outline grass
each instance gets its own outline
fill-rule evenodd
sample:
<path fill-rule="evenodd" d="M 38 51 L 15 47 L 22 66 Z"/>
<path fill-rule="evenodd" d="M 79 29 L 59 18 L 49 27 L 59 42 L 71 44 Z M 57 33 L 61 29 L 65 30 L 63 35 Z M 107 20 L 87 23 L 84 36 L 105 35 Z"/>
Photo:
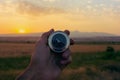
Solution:
<path fill-rule="evenodd" d="M 73 54 L 73 63 L 68 66 L 63 73 L 63 76 L 62 74 L 60 80 L 120 80 L 119 73 L 120 75 L 120 52 L 98 52 L 96 53 L 81 54 L 79 53 Z"/>
<path fill-rule="evenodd" d="M 23 56 L 19 57 L 12 57 L 0 58 L 0 80 L 15 80 L 16 76 L 25 69 L 28 65 L 30 61 L 30 56 Z"/>
<path fill-rule="evenodd" d="M 12 57 L 4 58 L 0 58 L 0 70 L 8 71 L 9 70 L 19 70 L 17 69 L 21 70 L 25 68 L 28 64 L 30 61 L 29 57 L 30 58 L 29 56 L 24 56 L 22 57 Z"/>
<path fill-rule="evenodd" d="M 120 80 L 119 73 L 120 75 L 120 52 L 96 52 L 94 53 L 84 53 L 86 54 L 80 53 L 76 53 L 72 54 L 73 60 L 73 61 L 63 72 L 59 79 L 60 80 Z M 28 65 L 30 61 L 30 56 L 21 56 L 17 57 L 10 57 L 0 58 L 0 80 L 15 80 L 16 76 L 24 70 Z"/>
<path fill-rule="evenodd" d="M 72 68 L 78 68 L 80 66 L 85 66 L 85 65 L 89 66 L 93 65 L 97 66 L 97 67 L 102 65 L 103 64 L 111 63 L 112 62 L 116 63 L 120 61 L 120 52 L 115 52 L 117 53 L 113 52 L 99 52 L 95 53 L 90 53 L 86 54 L 88 53 L 84 54 L 83 53 L 81 54 L 79 53 L 73 54 L 73 63 L 69 66 Z"/>

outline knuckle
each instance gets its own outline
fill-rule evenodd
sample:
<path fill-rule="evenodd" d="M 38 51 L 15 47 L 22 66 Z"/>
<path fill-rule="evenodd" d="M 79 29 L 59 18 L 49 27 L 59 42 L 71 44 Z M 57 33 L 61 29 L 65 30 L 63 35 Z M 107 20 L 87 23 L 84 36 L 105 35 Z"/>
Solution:
<path fill-rule="evenodd" d="M 46 32 L 42 34 L 42 37 L 44 37 L 48 34 Z"/>
<path fill-rule="evenodd" d="M 72 57 L 70 55 L 69 60 L 69 62 L 72 62 Z"/>

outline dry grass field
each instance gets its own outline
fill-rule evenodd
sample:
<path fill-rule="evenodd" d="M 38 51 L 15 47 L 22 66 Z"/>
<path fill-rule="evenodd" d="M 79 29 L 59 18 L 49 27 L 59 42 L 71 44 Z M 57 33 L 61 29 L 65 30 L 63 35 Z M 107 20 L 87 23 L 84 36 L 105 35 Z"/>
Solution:
<path fill-rule="evenodd" d="M 115 50 L 116 51 L 120 51 L 120 44 L 113 45 L 111 44 L 76 44 L 72 46 L 71 47 L 71 51 L 74 52 L 88 53 L 97 52 L 103 52 L 107 50 L 105 49 L 109 46 L 113 47 Z"/>
<path fill-rule="evenodd" d="M 35 47 L 35 43 L 7 43 L 3 42 L 5 43 L 0 43 L 0 57 L 4 57 L 13 56 L 11 57 L 16 56 L 20 56 L 21 55 L 22 56 L 27 55 L 31 55 L 33 52 Z M 99 52 L 103 52 L 107 50 L 105 49 L 109 46 L 113 47 L 115 50 L 116 51 L 120 51 L 120 44 L 116 45 L 118 44 L 115 45 L 109 44 L 76 44 L 70 47 L 72 52 L 74 53 L 77 52 L 86 53 Z"/>
<path fill-rule="evenodd" d="M 31 44 L 23 43 L 0 43 L 0 57 L 8 57 L 13 56 L 11 57 L 16 56 L 20 56 L 29 55 L 33 52 L 34 48 L 34 45 L 36 44 L 30 43 Z"/>

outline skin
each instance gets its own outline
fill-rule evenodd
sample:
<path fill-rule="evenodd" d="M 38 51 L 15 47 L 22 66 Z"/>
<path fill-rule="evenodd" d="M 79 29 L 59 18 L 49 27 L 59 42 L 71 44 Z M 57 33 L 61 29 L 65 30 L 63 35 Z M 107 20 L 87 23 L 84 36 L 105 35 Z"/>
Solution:
<path fill-rule="evenodd" d="M 71 63 L 72 59 L 70 55 L 71 53 L 70 49 L 68 49 L 63 53 L 60 55 L 59 56 L 60 56 L 60 60 L 57 60 L 58 56 L 58 55 L 54 55 L 56 54 L 52 52 L 51 51 L 48 45 L 47 44 L 48 38 L 50 34 L 54 32 L 54 31 L 52 28 L 50 31 L 46 32 L 42 35 L 40 39 L 36 44 L 35 50 L 31 58 L 31 61 L 29 65 L 25 71 L 21 74 L 18 76 L 16 80 L 56 80 L 58 78 L 62 71 L 67 65 Z M 67 30 L 63 31 L 68 35 L 71 33 Z M 73 44 L 73 40 L 71 40 L 71 45 Z"/>

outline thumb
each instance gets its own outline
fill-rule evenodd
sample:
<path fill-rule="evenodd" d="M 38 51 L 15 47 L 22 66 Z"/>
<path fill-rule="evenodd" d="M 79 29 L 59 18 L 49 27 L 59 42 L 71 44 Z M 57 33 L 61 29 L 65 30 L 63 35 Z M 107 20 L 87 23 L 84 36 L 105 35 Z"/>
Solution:
<path fill-rule="evenodd" d="M 47 42 L 47 40 L 51 33 L 52 34 L 54 31 L 54 29 L 52 29 L 47 32 L 43 33 L 43 34 L 41 38 L 46 42 Z"/>

